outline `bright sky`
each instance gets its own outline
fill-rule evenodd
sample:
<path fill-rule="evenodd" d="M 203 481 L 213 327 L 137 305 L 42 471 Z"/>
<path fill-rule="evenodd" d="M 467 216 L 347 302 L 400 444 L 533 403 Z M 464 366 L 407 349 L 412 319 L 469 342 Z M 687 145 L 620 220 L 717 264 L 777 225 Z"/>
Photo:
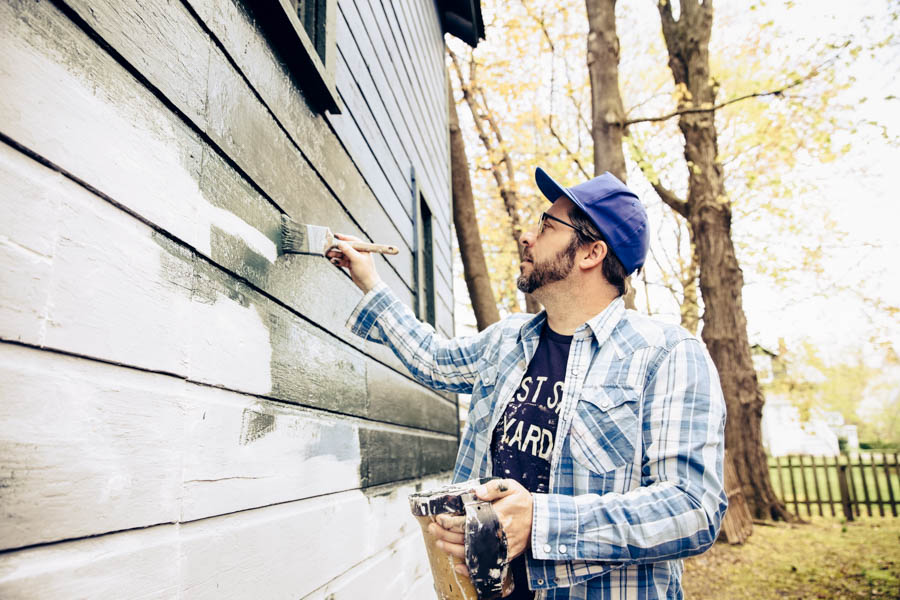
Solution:
<path fill-rule="evenodd" d="M 854 150 L 840 160 L 824 166 L 811 164 L 795 168 L 795 177 L 817 183 L 818 195 L 813 204 L 825 205 L 847 237 L 830 245 L 827 231 L 824 236 L 829 256 L 825 280 L 837 280 L 883 302 L 900 307 L 900 237 L 895 233 L 900 225 L 900 149 L 885 142 L 877 128 L 864 126 L 854 136 L 846 135 Z M 792 345 L 807 338 L 823 348 L 825 355 L 838 360 L 842 352 L 867 345 L 873 336 L 881 343 L 891 343 L 900 354 L 900 323 L 866 307 L 864 303 L 849 293 L 833 293 L 811 272 L 799 288 L 780 289 L 745 269 L 744 305 L 752 342 L 776 348 L 782 336 Z M 741 36 L 741 27 L 752 28 L 770 19 L 778 26 L 786 53 L 807 47 L 813 40 L 852 34 L 858 40 L 881 39 L 900 28 L 900 22 L 884 18 L 897 0 L 862 0 L 853 2 L 824 0 L 749 2 L 730 0 L 716 3 L 716 20 L 728 21 L 727 36 Z M 879 123 L 894 140 L 900 136 L 900 41 L 900 37 L 873 58 L 863 54 L 844 75 L 856 78 L 844 101 L 857 103 L 862 117 Z M 653 2 L 620 2 L 618 7 L 623 69 L 634 68 L 641 46 L 648 44 L 648 35 L 659 35 L 659 17 Z M 651 305 L 666 318 L 677 322 L 677 306 L 668 292 L 658 289 L 651 291 Z M 775 254 L 787 251 L 796 240 L 767 237 L 767 230 L 749 232 L 756 239 L 767 240 Z M 643 197 L 653 196 L 648 185 L 630 177 L 629 181 Z M 720 39 L 714 25 L 713 45 L 730 43 L 730 39 Z M 473 321 L 461 308 L 456 317 L 461 322 Z M 761 228 L 764 224 L 734 223 L 735 230 L 750 226 Z M 650 211 L 652 220 L 659 221 L 659 209 Z M 462 298 L 466 297 L 465 286 L 459 277 Z M 639 309 L 645 305 L 639 295 Z"/>

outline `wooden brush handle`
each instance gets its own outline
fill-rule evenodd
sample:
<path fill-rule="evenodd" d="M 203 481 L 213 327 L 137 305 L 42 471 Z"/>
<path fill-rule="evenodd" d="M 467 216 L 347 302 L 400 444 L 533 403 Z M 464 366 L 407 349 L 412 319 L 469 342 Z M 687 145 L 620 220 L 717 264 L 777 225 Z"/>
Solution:
<path fill-rule="evenodd" d="M 356 250 L 360 251 L 375 252 L 384 254 L 395 255 L 399 253 L 399 249 L 395 246 L 361 242 L 350 242 L 351 246 Z"/>

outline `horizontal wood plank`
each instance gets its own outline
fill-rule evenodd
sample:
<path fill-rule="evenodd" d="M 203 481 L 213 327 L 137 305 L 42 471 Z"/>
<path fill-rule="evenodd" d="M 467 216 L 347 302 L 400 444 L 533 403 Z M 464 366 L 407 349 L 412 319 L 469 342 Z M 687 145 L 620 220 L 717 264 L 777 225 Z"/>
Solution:
<path fill-rule="evenodd" d="M 399 598 L 418 599 L 425 600 L 434 595 L 433 578 L 427 561 L 421 561 L 426 552 L 421 532 L 415 531 L 407 536 L 390 545 L 374 556 L 355 566 L 317 590 L 303 598 L 304 600 L 394 600 Z"/>
<path fill-rule="evenodd" d="M 374 23 L 370 20 L 371 25 L 366 26 L 359 11 L 369 6 L 358 7 L 356 2 L 346 2 L 339 5 L 338 34 L 338 43 L 352 68 L 352 72 L 364 93 L 368 104 L 375 104 L 373 111 L 383 110 L 392 117 L 379 120 L 383 127 L 393 129 L 400 141 L 399 148 L 391 148 L 407 158 L 408 163 L 418 165 L 417 172 L 430 180 L 430 190 L 435 188 L 436 173 L 446 168 L 447 163 L 438 160 L 434 152 L 435 138 L 442 139 L 446 137 L 444 129 L 425 130 L 418 121 L 412 119 L 408 105 L 398 103 L 398 96 L 402 98 L 404 90 L 396 77 L 393 62 L 385 50 L 383 42 Z M 409 214 L 413 213 L 411 190 L 406 194 Z"/>
<path fill-rule="evenodd" d="M 408 541 L 420 528 L 409 512 L 408 495 L 423 488 L 434 488 L 446 482 L 446 476 L 389 487 L 368 495 L 355 490 L 177 525 L 165 525 L 0 554 L 0 594 L 3 598 L 74 597 L 160 598 L 177 596 L 195 598 L 296 598 L 308 595 L 384 549 Z M 422 572 L 428 569 L 424 551 L 412 570 Z"/>
<path fill-rule="evenodd" d="M 3 475 L 4 520 L 0 524 L 0 550 L 170 522 L 181 522 L 444 471 L 453 465 L 454 437 L 429 435 L 300 408 L 291 405 L 190 383 L 181 379 L 0 342 L 0 421 L 0 471 Z M 403 444 L 403 464 L 384 466 L 384 445 Z"/>
<path fill-rule="evenodd" d="M 364 179 L 339 139 L 331 129 L 325 116 L 311 109 L 302 93 L 302 82 L 296 81 L 284 66 L 284 62 L 266 41 L 265 34 L 243 4 L 210 0 L 188 0 L 190 5 L 224 50 L 279 122 L 297 143 L 306 158 L 365 230 L 374 225 L 377 230 L 385 228 L 377 223 L 390 219 L 406 241 L 412 239 L 412 219 L 402 217 L 403 209 L 397 204 L 386 204 L 386 214 L 379 214 L 372 210 L 386 193 L 380 182 Z"/>
<path fill-rule="evenodd" d="M 409 244 L 410 237 L 402 237 L 382 211 L 373 211 L 376 205 L 354 203 L 355 213 L 349 219 L 331 195 L 302 151 L 308 144 L 305 138 L 291 137 L 223 54 L 184 7 L 161 1 L 139 2 L 89 2 L 70 0 L 69 3 L 80 16 L 180 108 L 197 128 L 207 135 L 283 208 L 294 215 L 304 215 L 305 221 L 328 224 L 336 229 L 351 231 L 348 226 L 366 222 L 369 227 L 383 226 L 376 234 L 394 245 Z M 194 88 L 204 95 L 206 102 L 201 112 L 178 102 L 181 88 Z M 405 273 L 404 257 L 399 256 L 388 259 Z M 173 62 L 180 62 L 187 66 L 177 71 L 166 67 Z M 328 127 L 320 120 L 317 127 Z M 334 151 L 328 158 L 336 158 Z"/>
<path fill-rule="evenodd" d="M 1 44 L 12 66 L 0 75 L 5 90 L 15 90 L 0 97 L 0 116 L 4 124 L 4 133 L 208 256 L 213 226 L 233 233 L 254 252 L 271 263 L 278 261 L 279 228 L 260 230 L 219 208 L 200 186 L 202 166 L 217 154 L 194 130 L 166 108 L 161 101 L 48 3 L 29 3 L 24 7 L 4 5 L 2 20 L 6 30 Z M 310 169 L 290 162 L 290 154 L 298 151 L 286 142 L 282 131 L 242 94 L 221 91 L 218 101 L 236 110 L 239 105 L 264 120 L 254 126 L 260 130 L 253 144 L 242 143 L 271 151 L 253 164 L 253 171 L 264 173 L 270 186 L 280 187 L 274 195 L 292 215 L 304 214 L 307 222 L 329 223 L 337 230 L 363 235 Z M 219 115 L 219 122 L 235 123 L 240 129 L 224 136 L 236 145 L 235 138 L 252 133 L 254 125 L 249 117 Z M 384 279 L 401 294 L 408 284 L 380 258 Z M 229 73 L 223 59 L 209 68 L 219 73 L 208 78 L 220 86 Z M 85 144 L 104 149 L 102 153 L 84 153 Z M 70 50 L 83 57 L 74 63 L 65 59 Z M 280 211 L 271 206 L 272 217 L 279 217 Z M 21 111 L 20 106 L 30 106 L 33 110 Z M 259 136 L 272 134 L 271 141 Z M 256 178 L 255 185 L 267 183 Z M 399 258 L 410 262 L 409 255 Z"/>

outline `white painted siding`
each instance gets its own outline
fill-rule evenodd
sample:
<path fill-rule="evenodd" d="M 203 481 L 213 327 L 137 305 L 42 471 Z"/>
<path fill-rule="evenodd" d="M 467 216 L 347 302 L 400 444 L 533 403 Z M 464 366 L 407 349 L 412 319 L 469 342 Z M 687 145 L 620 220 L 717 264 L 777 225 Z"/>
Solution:
<path fill-rule="evenodd" d="M 404 301 L 413 301 L 411 166 L 416 168 L 437 218 L 438 297 L 449 287 L 449 169 L 442 41 L 434 4 L 424 1 L 402 6 L 366 0 L 340 2 L 338 88 L 348 110 L 342 116 L 317 114 L 240 2 L 138 0 L 11 0 L 0 4 L 0 375 L 0 597 L 233 598 L 424 598 L 432 594 L 427 558 L 405 498 L 411 491 L 445 482 L 457 448 L 456 401 L 418 386 L 390 352 L 349 335 L 343 324 L 361 295 L 346 275 L 318 257 L 279 255 L 281 214 L 405 248 L 397 257 L 378 257 L 380 273 Z M 438 306 L 438 328 L 452 334 L 452 310 Z"/>

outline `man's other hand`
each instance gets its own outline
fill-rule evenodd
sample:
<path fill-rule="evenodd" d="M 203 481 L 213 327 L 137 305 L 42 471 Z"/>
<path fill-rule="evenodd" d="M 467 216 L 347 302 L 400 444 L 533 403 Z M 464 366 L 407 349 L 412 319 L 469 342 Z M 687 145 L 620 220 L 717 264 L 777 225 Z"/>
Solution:
<path fill-rule="evenodd" d="M 532 495 L 519 483 L 512 479 L 499 479 L 475 488 L 476 495 L 479 499 L 491 502 L 507 539 L 508 551 L 507 561 L 510 561 L 524 552 L 530 544 L 533 509 Z M 438 546 L 449 554 L 463 561 L 463 563 L 455 565 L 454 569 L 460 574 L 468 575 L 468 571 L 464 563 L 465 559 L 464 534 L 465 528 L 465 516 L 439 515 L 429 527 L 429 532 L 439 540 Z"/>
<path fill-rule="evenodd" d="M 365 294 L 378 284 L 380 279 L 375 268 L 373 257 L 369 252 L 355 250 L 347 241 L 363 241 L 356 237 L 339 234 L 334 234 L 338 241 L 336 247 L 327 251 L 326 255 L 336 266 L 348 269 L 352 280 Z"/>
<path fill-rule="evenodd" d="M 533 512 L 533 499 L 531 493 L 514 479 L 500 479 L 489 482 L 475 489 L 476 495 L 481 500 L 490 501 L 497 515 L 502 528 L 506 535 L 508 547 L 508 560 L 510 561 L 524 552 L 530 544 Z"/>

